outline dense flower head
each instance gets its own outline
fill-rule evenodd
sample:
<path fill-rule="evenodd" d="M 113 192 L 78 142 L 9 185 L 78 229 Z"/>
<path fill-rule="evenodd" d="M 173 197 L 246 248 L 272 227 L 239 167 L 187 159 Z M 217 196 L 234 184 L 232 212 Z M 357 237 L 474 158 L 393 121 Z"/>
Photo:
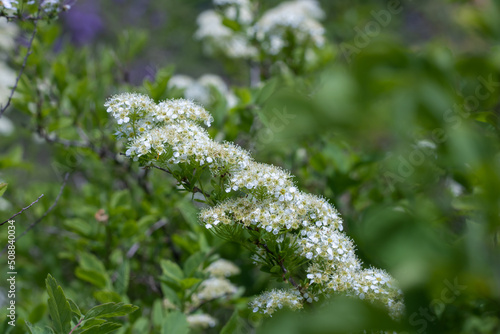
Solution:
<path fill-rule="evenodd" d="M 291 174 L 278 167 L 255 162 L 246 151 L 231 143 L 220 143 L 213 141 L 205 130 L 195 122 L 211 120 L 211 116 L 201 107 L 187 100 L 168 100 L 157 105 L 148 98 L 137 94 L 123 94 L 112 98 L 106 103 L 108 110 L 117 120 L 121 127 L 121 133 L 128 131 L 127 155 L 134 157 L 144 156 L 154 163 L 163 153 L 168 155 L 167 163 L 174 164 L 185 162 L 206 167 L 216 177 L 222 171 L 226 172 L 224 190 L 230 197 L 202 210 L 199 218 L 207 229 L 214 229 L 219 225 L 236 225 L 255 231 L 264 231 L 275 237 L 277 243 L 288 241 L 297 246 L 292 251 L 307 264 L 304 273 L 308 281 L 307 289 L 299 290 L 266 292 L 251 303 L 254 311 L 269 314 L 284 306 L 299 310 L 305 302 L 311 303 L 325 297 L 340 293 L 386 305 L 395 318 L 403 313 L 402 294 L 393 278 L 384 271 L 372 268 L 364 269 L 355 252 L 355 244 L 343 231 L 343 221 L 336 209 L 326 199 L 300 191 L 294 183 Z M 238 270 L 223 262 L 215 262 L 206 269 L 212 276 L 202 283 L 199 291 L 193 295 L 194 303 L 236 293 L 236 287 L 224 277 Z"/>
<path fill-rule="evenodd" d="M 260 312 L 271 316 L 275 311 L 284 307 L 287 307 L 293 310 L 297 310 L 303 308 L 303 298 L 298 291 L 294 290 L 276 290 L 265 292 L 250 303 L 250 307 L 252 308 L 254 313 L 256 312 Z"/>

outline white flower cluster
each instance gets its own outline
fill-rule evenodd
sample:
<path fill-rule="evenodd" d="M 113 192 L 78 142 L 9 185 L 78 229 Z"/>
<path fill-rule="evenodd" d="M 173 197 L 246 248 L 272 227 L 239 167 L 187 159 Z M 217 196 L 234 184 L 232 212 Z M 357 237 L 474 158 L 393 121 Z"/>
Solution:
<path fill-rule="evenodd" d="M 191 300 L 192 306 L 197 306 L 204 302 L 234 295 L 238 292 L 238 288 L 226 278 L 239 273 L 239 268 L 229 261 L 223 259 L 219 259 L 206 268 L 205 272 L 209 274 L 209 278 L 203 281 L 198 288 L 196 292 L 192 296 Z"/>
<path fill-rule="evenodd" d="M 310 42 L 317 47 L 322 47 L 325 42 L 324 34 L 325 30 L 318 20 L 324 18 L 324 13 L 316 0 L 299 0 L 297 1 L 287 1 L 266 12 L 254 26 L 256 37 L 264 46 L 268 53 L 275 55 L 279 53 L 284 47 L 288 46 L 287 33 L 292 32 L 295 39 L 295 43 L 302 45 L 306 45 Z"/>
<path fill-rule="evenodd" d="M 209 315 L 201 313 L 197 313 L 199 314 L 195 314 L 189 315 L 187 317 L 187 321 L 190 327 L 193 328 L 199 328 L 204 329 L 209 327 L 213 327 L 217 324 L 217 320 Z"/>
<path fill-rule="evenodd" d="M 219 259 L 208 266 L 205 270 L 207 272 L 213 277 L 227 277 L 239 274 L 240 273 L 240 269 L 234 264 L 230 261 L 223 259 Z"/>
<path fill-rule="evenodd" d="M 17 8 L 18 2 L 17 0 L 0 0 L 0 10 L 2 9 L 13 10 Z"/>
<path fill-rule="evenodd" d="M 258 54 L 257 49 L 253 46 L 251 44 L 247 37 L 247 34 L 242 33 L 238 33 L 223 24 L 223 16 L 218 12 L 211 10 L 206 10 L 198 16 L 197 21 L 199 27 L 195 34 L 195 38 L 204 41 L 204 49 L 207 54 L 221 53 L 230 58 L 253 58 Z"/>
<path fill-rule="evenodd" d="M 186 75 L 175 75 L 169 80 L 168 87 L 182 89 L 184 92 L 184 98 L 194 101 L 206 106 L 211 105 L 214 101 L 212 90 L 217 91 L 226 101 L 228 109 L 233 108 L 238 102 L 238 100 L 234 93 L 230 90 L 224 81 L 218 76 L 214 74 L 205 74 L 196 80 Z"/>
<path fill-rule="evenodd" d="M 62 11 L 66 11 L 70 9 L 70 4 L 63 4 L 64 0 L 42 0 L 41 4 L 41 8 L 45 13 L 50 14 L 56 14 Z M 11 11 L 16 10 L 19 5 L 19 0 L 0 0 L 0 10 L 5 9 Z M 28 6 L 29 5 L 35 4 L 35 0 L 31 0 L 27 1 Z"/>
<path fill-rule="evenodd" d="M 68 4 L 63 4 L 64 0 L 43 0 L 42 4 L 41 5 L 42 9 L 47 13 L 54 14 L 56 14 L 62 11 L 66 11 L 70 9 L 70 5 Z"/>
<path fill-rule="evenodd" d="M 229 176 L 225 188 L 226 192 L 245 196 L 234 197 L 200 212 L 200 219 L 209 229 L 221 224 L 229 225 L 236 224 L 275 235 L 278 242 L 291 241 L 298 246 L 296 255 L 309 262 L 305 273 L 309 282 L 306 291 L 302 290 L 302 295 L 292 292 L 274 291 L 259 297 L 258 309 L 268 314 L 281 305 L 299 308 L 303 302 L 312 302 L 322 296 L 327 297 L 336 293 L 342 293 L 385 304 L 395 317 L 403 312 L 402 294 L 389 274 L 377 269 L 362 269 L 360 260 L 356 257 L 354 242 L 343 233 L 343 222 L 335 208 L 323 198 L 302 192 L 294 184 L 290 174 L 277 167 L 254 162 L 248 153 L 235 145 L 214 142 L 203 129 L 193 122 L 210 119 L 207 112 L 202 108 L 180 100 L 186 107 L 181 119 L 170 116 L 158 121 L 159 109 L 164 115 L 170 105 L 177 105 L 175 101 L 166 101 L 156 106 L 146 97 L 134 94 L 122 94 L 107 101 L 108 110 L 118 121 L 122 128 L 131 126 L 128 146 L 127 155 L 135 156 L 144 155 L 153 163 L 165 151 L 174 152 L 167 162 L 172 163 L 185 162 L 204 165 L 216 175 L 220 175 L 223 169 Z M 205 284 L 206 290 L 200 298 L 210 298 L 214 291 L 232 291 L 229 286 L 207 280 Z M 144 120 L 151 120 L 151 128 L 141 132 L 138 126 L 143 126 Z M 176 114 L 182 114 L 177 109 Z"/>
<path fill-rule="evenodd" d="M 247 0 L 214 0 L 217 11 L 209 10 L 200 14 L 198 18 L 198 29 L 194 37 L 203 41 L 207 53 L 221 52 L 230 58 L 255 58 L 260 50 L 269 55 L 278 55 L 285 47 L 293 45 L 303 46 L 310 52 L 310 46 L 321 48 L 325 43 L 325 30 L 318 20 L 324 19 L 324 13 L 316 0 L 304 0 L 286 1 L 263 13 L 260 19 L 256 20 L 251 3 Z M 224 25 L 224 18 L 238 23 L 238 27 L 234 28 Z M 253 42 L 257 40 L 257 45 Z"/>
<path fill-rule="evenodd" d="M 18 32 L 18 28 L 13 22 L 9 22 L 4 18 L 0 17 L 0 105 L 4 105 L 7 101 L 10 94 L 11 89 L 10 87 L 14 85 L 16 77 L 16 72 L 6 65 L 7 60 L 6 56 L 10 50 L 12 50 L 15 46 L 15 38 Z"/>
<path fill-rule="evenodd" d="M 273 290 L 265 292 L 255 299 L 250 303 L 250 307 L 252 308 L 254 313 L 259 312 L 271 316 L 278 309 L 282 309 L 283 307 L 287 307 L 293 310 L 297 310 L 303 308 L 303 298 L 297 290 Z"/>

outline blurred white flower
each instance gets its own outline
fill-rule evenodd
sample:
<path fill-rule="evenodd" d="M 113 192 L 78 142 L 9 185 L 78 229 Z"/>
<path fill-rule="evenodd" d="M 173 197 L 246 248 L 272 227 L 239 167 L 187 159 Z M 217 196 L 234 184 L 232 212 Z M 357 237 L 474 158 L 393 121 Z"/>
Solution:
<path fill-rule="evenodd" d="M 214 98 L 212 95 L 211 88 L 215 89 L 222 96 L 226 99 L 227 106 L 229 109 L 233 107 L 238 103 L 238 99 L 221 78 L 214 74 L 205 74 L 196 80 L 186 75 L 175 75 L 169 80 L 168 87 L 171 88 L 178 88 L 184 90 L 184 98 L 194 101 L 206 106 L 214 102 Z"/>
<path fill-rule="evenodd" d="M 7 118 L 4 115 L 1 119 L 0 117 L 0 135 L 7 136 L 11 135 L 14 130 L 14 126 L 12 122 Z"/>
<path fill-rule="evenodd" d="M 7 9 L 15 9 L 15 5 L 19 4 L 17 0 L 0 0 L 0 6 L 2 6 Z"/>
<path fill-rule="evenodd" d="M 213 327 L 217 324 L 217 320 L 209 315 L 200 313 L 199 314 L 195 314 L 187 316 L 187 320 L 188 322 L 190 327 L 195 328 L 203 328 Z"/>
<path fill-rule="evenodd" d="M 210 264 L 205 270 L 207 272 L 212 276 L 215 277 L 227 277 L 239 274 L 240 273 L 240 269 L 230 261 L 224 259 L 220 259 Z"/>
<path fill-rule="evenodd" d="M 324 13 L 316 0 L 298 0 L 296 1 L 286 1 L 271 9 L 264 13 L 260 20 L 255 24 L 254 29 L 257 38 L 267 50 L 269 54 L 276 55 L 288 44 L 287 37 L 287 33 L 292 32 L 296 43 L 304 45 L 310 41 L 317 47 L 323 46 L 325 42 L 324 35 L 325 31 L 322 25 L 317 21 L 324 17 Z"/>
<path fill-rule="evenodd" d="M 16 77 L 16 73 L 10 68 L 6 66 L 3 62 L 0 61 L 0 105 L 5 105 L 11 92 L 11 87 L 14 85 Z"/>

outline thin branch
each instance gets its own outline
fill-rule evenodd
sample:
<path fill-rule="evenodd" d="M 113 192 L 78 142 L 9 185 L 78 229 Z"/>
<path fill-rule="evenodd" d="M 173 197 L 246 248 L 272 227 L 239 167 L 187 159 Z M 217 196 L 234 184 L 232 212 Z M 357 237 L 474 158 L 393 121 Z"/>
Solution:
<path fill-rule="evenodd" d="M 69 333 L 70 334 L 72 334 L 76 328 L 80 326 L 80 325 L 84 319 L 84 318 L 83 316 L 80 320 Z"/>
<path fill-rule="evenodd" d="M 286 275 L 289 272 L 285 266 L 284 265 L 283 261 L 284 259 L 277 256 L 274 252 L 270 250 L 266 243 L 262 243 L 258 240 L 257 240 L 253 243 L 258 247 L 263 248 L 266 252 L 272 256 L 280 267 L 282 271 L 282 275 L 283 281 L 288 282 L 295 288 L 300 292 L 303 297 L 303 287 L 296 282 L 293 277 L 289 276 L 287 280 Z M 247 229 L 258 232 L 261 230 L 259 228 L 255 228 L 247 227 Z M 308 298 L 303 298 L 306 299 Z"/>
<path fill-rule="evenodd" d="M 24 58 L 23 63 L 20 69 L 14 85 L 11 90 L 8 100 L 5 106 L 0 109 L 0 119 L 3 115 L 3 114 L 10 105 L 15 91 L 17 88 L 20 79 L 27 64 L 28 57 L 32 54 L 32 45 L 37 32 L 38 26 L 38 22 L 40 18 L 41 4 L 42 3 L 40 0 L 36 17 L 33 20 L 33 31 L 28 45 L 27 52 Z"/>
<path fill-rule="evenodd" d="M 67 183 L 70 174 L 69 172 L 65 174 L 64 180 L 61 186 L 58 194 L 54 202 L 43 215 L 34 222 L 19 236 L 14 240 L 17 241 L 25 235 L 39 223 L 52 211 L 57 204 L 60 198 Z M 0 254 L 1 254 L 7 249 L 7 245 L 6 245 Z"/>
<path fill-rule="evenodd" d="M 172 175 L 172 172 L 164 168 L 154 165 L 151 166 L 167 173 Z"/>
<path fill-rule="evenodd" d="M 148 237 L 155 231 L 159 229 L 168 223 L 168 221 L 164 219 L 161 219 L 150 227 L 145 233 L 146 237 Z M 140 242 L 135 242 L 132 246 L 128 251 L 125 256 L 128 258 L 132 258 L 139 248 Z"/>
<path fill-rule="evenodd" d="M 36 200 L 26 207 L 21 209 L 22 210 L 12 216 L 2 223 L 0 225 L 1 226 L 5 224 L 9 221 L 11 220 L 22 213 L 26 210 L 30 208 L 33 205 L 39 201 L 39 199 L 43 197 L 44 195 L 45 194 L 41 194 Z"/>

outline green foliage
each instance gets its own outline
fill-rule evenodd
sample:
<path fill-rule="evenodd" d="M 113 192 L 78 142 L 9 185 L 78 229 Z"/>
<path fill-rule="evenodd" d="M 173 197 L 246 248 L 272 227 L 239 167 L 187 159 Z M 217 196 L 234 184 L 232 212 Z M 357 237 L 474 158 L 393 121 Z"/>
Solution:
<path fill-rule="evenodd" d="M 108 303 L 99 305 L 92 308 L 83 315 L 75 302 L 65 297 L 62 287 L 58 285 L 56 280 L 49 274 L 46 280 L 47 293 L 49 297 L 48 302 L 50 315 L 52 320 L 53 328 L 48 327 L 42 328 L 33 325 L 26 320 L 26 325 L 32 334 L 48 333 L 63 334 L 70 333 L 89 334 L 96 333 L 103 334 L 112 332 L 121 327 L 122 323 L 112 322 L 104 318 L 123 317 L 135 311 L 139 308 L 131 304 L 119 303 Z"/>

